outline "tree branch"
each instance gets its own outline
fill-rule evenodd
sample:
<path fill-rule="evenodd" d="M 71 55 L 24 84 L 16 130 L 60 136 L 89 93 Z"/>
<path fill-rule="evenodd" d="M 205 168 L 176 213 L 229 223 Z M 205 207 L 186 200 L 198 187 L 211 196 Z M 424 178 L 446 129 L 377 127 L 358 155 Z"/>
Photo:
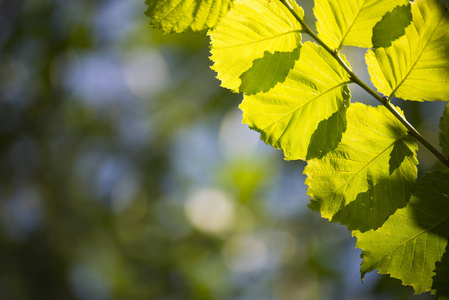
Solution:
<path fill-rule="evenodd" d="M 358 77 L 341 57 L 339 49 L 332 49 L 315 34 L 308 26 L 302 18 L 298 15 L 289 2 L 289 0 L 281 0 L 282 2 L 289 10 L 302 26 L 302 31 L 310 36 L 320 45 L 334 57 L 350 76 L 352 82 L 358 85 L 372 96 L 388 109 L 407 129 L 410 135 L 416 139 L 430 151 L 439 160 L 447 167 L 449 168 L 449 158 L 447 158 L 425 139 L 407 120 L 407 119 L 394 108 L 387 97 L 383 97 L 373 90 Z"/>

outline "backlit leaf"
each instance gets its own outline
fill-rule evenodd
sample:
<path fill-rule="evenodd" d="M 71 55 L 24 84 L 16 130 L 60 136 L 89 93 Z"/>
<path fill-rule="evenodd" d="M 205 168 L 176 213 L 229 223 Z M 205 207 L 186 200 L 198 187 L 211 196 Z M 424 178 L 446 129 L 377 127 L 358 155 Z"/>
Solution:
<path fill-rule="evenodd" d="M 449 100 L 449 14 L 445 9 L 445 5 L 437 0 L 415 0 L 411 5 L 412 9 L 413 21 L 410 26 L 406 28 L 406 33 L 387 48 L 378 48 L 367 51 L 366 58 L 371 79 L 378 91 L 389 97 L 396 96 L 403 99 L 420 101 L 427 100 Z"/>
<path fill-rule="evenodd" d="M 378 269 L 380 274 L 388 274 L 403 281 L 403 285 L 412 285 L 416 293 L 430 291 L 432 287 L 432 278 L 435 274 L 435 265 L 442 257 L 446 247 L 449 234 L 449 173 L 435 172 L 425 174 L 417 184 L 415 193 L 407 206 L 399 210 L 387 220 L 381 228 L 363 233 L 356 231 L 352 234 L 357 237 L 357 247 L 361 249 L 363 261 L 361 265 L 362 278 L 368 272 Z"/>
<path fill-rule="evenodd" d="M 332 48 L 339 49 L 342 45 L 364 47 L 372 47 L 373 28 L 380 22 L 386 13 L 392 11 L 395 7 L 403 5 L 408 5 L 408 0 L 315 0 L 316 5 L 314 11 L 317 21 L 317 30 L 321 39 Z M 388 20 L 392 22 L 391 27 L 405 26 L 400 22 L 400 18 Z"/>
<path fill-rule="evenodd" d="M 409 3 L 407 5 L 403 5 L 395 7 L 392 12 L 387 12 L 379 22 L 374 26 L 373 30 L 373 34 L 372 41 L 373 47 L 387 47 L 391 46 L 391 42 L 397 39 L 405 34 L 405 28 L 410 24 L 412 20 L 411 7 Z"/>
<path fill-rule="evenodd" d="M 338 147 L 321 158 L 310 160 L 304 172 L 308 176 L 305 183 L 309 186 L 308 193 L 312 198 L 309 207 L 313 210 L 321 212 L 321 216 L 346 225 L 350 229 L 358 229 L 364 231 L 381 226 L 386 219 L 399 208 L 404 207 L 409 200 L 417 174 L 417 161 L 415 152 L 417 148 L 415 141 L 409 137 L 406 128 L 394 118 L 390 112 L 384 107 L 371 107 L 357 103 L 351 105 L 347 112 L 347 128 Z"/>
<path fill-rule="evenodd" d="M 147 8 L 146 15 L 150 17 L 150 26 L 161 29 L 166 33 L 178 33 L 188 31 L 199 31 L 213 28 L 227 13 L 231 6 L 231 0 L 146 0 Z"/>
<path fill-rule="evenodd" d="M 301 25 L 279 0 L 236 0 L 232 8 L 223 21 L 214 29 L 209 32 L 211 39 L 211 59 L 214 63 L 212 69 L 218 73 L 217 78 L 221 80 L 222 86 L 237 92 L 245 92 L 252 94 L 261 91 L 267 91 L 277 83 L 283 81 L 299 56 L 299 50 L 301 39 Z M 297 11 L 303 16 L 303 10 L 296 6 Z"/>
<path fill-rule="evenodd" d="M 332 56 L 321 47 L 310 42 L 306 42 L 302 47 L 299 59 L 285 81 L 277 85 L 268 92 L 250 96 L 245 96 L 240 108 L 243 112 L 243 122 L 248 124 L 253 129 L 261 132 L 261 139 L 271 146 L 284 150 L 285 159 L 308 159 L 312 156 L 318 156 L 335 148 L 345 128 L 345 111 L 349 103 L 350 95 L 347 85 L 349 81 L 348 75 Z"/>

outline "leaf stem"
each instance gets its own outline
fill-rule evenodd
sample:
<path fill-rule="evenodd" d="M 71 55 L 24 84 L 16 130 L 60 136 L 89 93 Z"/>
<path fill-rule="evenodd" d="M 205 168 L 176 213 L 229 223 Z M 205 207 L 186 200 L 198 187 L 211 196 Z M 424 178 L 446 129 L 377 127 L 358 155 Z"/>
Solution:
<path fill-rule="evenodd" d="M 414 128 L 402 114 L 398 112 L 387 97 L 383 97 L 377 93 L 365 83 L 361 80 L 357 76 L 343 59 L 340 55 L 340 49 L 332 49 L 311 30 L 302 18 L 298 15 L 289 2 L 289 0 L 281 0 L 282 2 L 289 10 L 302 26 L 302 31 L 310 36 L 336 59 L 349 75 L 352 82 L 358 85 L 372 96 L 388 109 L 407 129 L 409 134 L 419 141 L 423 145 L 442 162 L 445 166 L 449 168 L 449 159 L 447 158 L 432 145 Z"/>
<path fill-rule="evenodd" d="M 390 101 L 386 101 L 385 103 L 381 103 L 407 128 L 409 134 L 412 136 L 420 142 L 440 160 L 445 166 L 449 168 L 449 160 L 431 144 L 408 122 L 406 118 L 395 109 L 392 105 Z"/>

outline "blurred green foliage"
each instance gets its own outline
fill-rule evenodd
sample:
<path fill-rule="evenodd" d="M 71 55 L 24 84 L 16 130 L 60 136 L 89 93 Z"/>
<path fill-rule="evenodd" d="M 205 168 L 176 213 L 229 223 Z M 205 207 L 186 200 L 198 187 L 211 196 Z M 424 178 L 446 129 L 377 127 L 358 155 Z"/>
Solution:
<path fill-rule="evenodd" d="M 317 299 L 409 299 L 412 291 L 377 276 L 368 277 L 364 285 L 360 284 L 358 270 L 360 262 L 352 240 L 345 229 L 325 222 L 318 216 L 308 211 L 301 163 L 283 162 L 281 153 L 264 146 L 257 134 L 240 124 L 241 114 L 237 108 L 241 97 L 222 89 L 209 67 L 207 37 L 200 35 L 165 35 L 147 28 L 143 2 L 114 0 L 78 1 L 49 0 L 31 1 L 9 0 L 0 2 L 0 216 L 0 300 L 44 299 Z"/>

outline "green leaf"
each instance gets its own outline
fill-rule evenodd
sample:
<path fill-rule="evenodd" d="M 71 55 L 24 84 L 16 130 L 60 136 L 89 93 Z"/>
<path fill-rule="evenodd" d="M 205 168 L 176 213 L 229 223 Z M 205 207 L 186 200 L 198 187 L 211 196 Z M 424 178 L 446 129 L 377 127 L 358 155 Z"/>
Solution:
<path fill-rule="evenodd" d="M 240 79 L 242 83 L 240 87 L 240 92 L 244 92 L 248 95 L 256 94 L 260 92 L 266 92 L 276 85 L 277 82 L 283 82 L 299 57 L 300 55 L 300 49 L 299 47 L 291 52 L 276 52 L 273 54 L 269 52 L 264 52 L 264 57 L 254 60 L 252 67 L 241 75 Z"/>
<path fill-rule="evenodd" d="M 403 281 L 403 285 L 412 285 L 416 293 L 430 291 L 432 287 L 432 278 L 435 274 L 435 263 L 441 259 L 445 250 L 449 233 L 449 173 L 442 173 L 437 171 L 425 174 L 417 184 L 415 193 L 407 206 L 399 210 L 387 220 L 381 228 L 363 233 L 356 231 L 352 234 L 358 238 L 356 246 L 362 249 L 362 255 L 363 261 L 361 265 L 362 279 L 367 272 L 378 269 L 380 274 L 388 274 Z"/>
<path fill-rule="evenodd" d="M 397 39 L 405 34 L 405 28 L 411 23 L 412 19 L 411 8 L 410 4 L 399 6 L 394 8 L 392 12 L 387 12 L 379 22 L 374 26 L 373 30 L 373 34 L 372 41 L 373 47 L 387 47 L 391 46 L 391 42 Z"/>
<path fill-rule="evenodd" d="M 394 1 L 388 0 L 315 0 L 316 5 L 314 11 L 317 21 L 317 28 L 319 37 L 330 47 L 335 49 L 339 49 L 344 45 L 349 46 L 368 47 L 372 47 L 372 43 L 373 29 L 386 13 L 392 11 L 395 7 L 408 4 L 408 0 L 396 0 Z M 401 24 L 394 20 L 393 26 L 398 26 Z"/>
<path fill-rule="evenodd" d="M 166 33 L 178 33 L 188 31 L 200 31 L 212 28 L 226 15 L 231 7 L 232 0 L 145 0 L 148 7 L 145 13 L 150 19 L 150 26 L 161 29 Z"/>
<path fill-rule="evenodd" d="M 277 85 L 268 92 L 250 96 L 246 95 L 240 107 L 243 112 L 243 122 L 247 124 L 253 129 L 261 132 L 261 139 L 268 144 L 283 150 L 286 159 L 290 160 L 297 159 L 309 159 L 311 155 L 318 155 L 322 152 L 327 152 L 335 148 L 341 137 L 341 133 L 345 130 L 345 111 L 349 103 L 350 93 L 347 85 L 350 81 L 346 72 L 330 54 L 323 48 L 311 42 L 306 42 L 301 49 L 300 57 L 284 82 Z M 321 150 L 310 153 L 309 148 Z"/>
<path fill-rule="evenodd" d="M 440 126 L 439 124 L 440 130 L 439 139 L 441 147 L 442 147 L 444 152 L 448 157 L 449 155 L 449 104 L 447 104 L 443 113 L 443 115 L 441 119 L 440 120 Z"/>
<path fill-rule="evenodd" d="M 436 275 L 433 277 L 433 281 L 432 288 L 435 290 L 439 300 L 449 299 L 449 252 L 448 254 L 449 247 L 447 244 L 445 252 L 440 262 L 437 262 L 435 271 Z"/>
<path fill-rule="evenodd" d="M 405 35 L 394 41 L 389 48 L 377 48 L 366 53 L 366 60 L 371 79 L 375 87 L 382 93 L 390 98 L 394 95 L 402 99 L 419 101 L 428 100 L 449 100 L 449 14 L 445 9 L 445 5 L 437 0 L 417 0 L 411 3 L 413 19 L 411 26 L 407 27 Z"/>
<path fill-rule="evenodd" d="M 406 128 L 384 107 L 371 107 L 357 103 L 351 105 L 347 112 L 347 128 L 338 147 L 321 158 L 310 160 L 304 172 L 308 176 L 305 183 L 309 186 L 307 194 L 312 198 L 309 207 L 315 211 L 319 211 L 324 218 L 329 218 L 333 222 L 339 222 L 351 229 L 367 230 L 381 226 L 390 215 L 394 213 L 397 209 L 405 206 L 409 199 L 417 176 L 417 161 L 415 153 L 417 149 L 415 141 L 409 137 Z"/>
<path fill-rule="evenodd" d="M 236 0 L 233 7 L 220 24 L 209 32 L 211 39 L 211 59 L 214 63 L 212 67 L 217 73 L 217 78 L 221 80 L 222 86 L 237 92 L 245 92 L 253 94 L 259 91 L 266 91 L 273 87 L 277 82 L 282 82 L 295 63 L 294 59 L 298 57 L 301 38 L 301 25 L 279 0 Z M 300 14 L 303 18 L 303 10 L 296 5 L 296 9 Z"/>

